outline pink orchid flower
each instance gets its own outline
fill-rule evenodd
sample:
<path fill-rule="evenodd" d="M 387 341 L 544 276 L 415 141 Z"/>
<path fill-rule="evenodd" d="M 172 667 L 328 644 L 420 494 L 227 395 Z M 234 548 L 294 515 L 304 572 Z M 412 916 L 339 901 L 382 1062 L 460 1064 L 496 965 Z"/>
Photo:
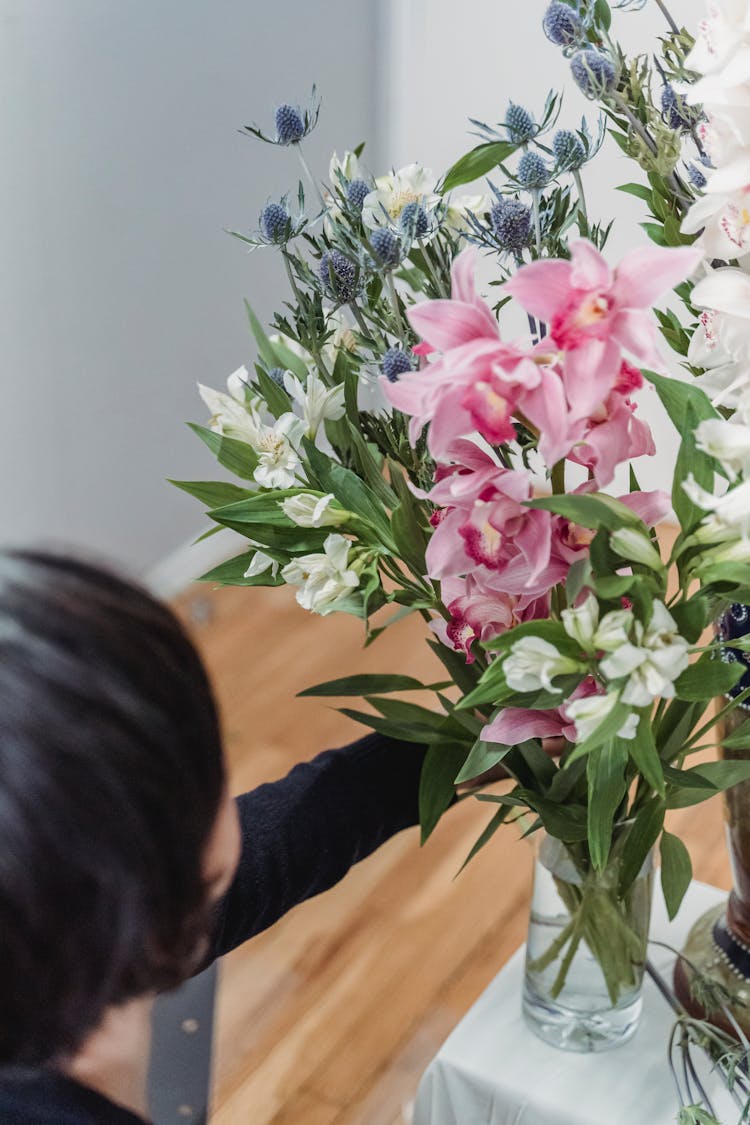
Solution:
<path fill-rule="evenodd" d="M 687 277 L 701 263 L 701 251 L 694 247 L 666 248 L 644 246 L 629 252 L 613 271 L 591 241 L 580 239 L 571 243 L 571 260 L 551 259 L 533 262 L 521 268 L 504 286 L 507 292 L 516 297 L 524 308 L 549 326 L 550 336 L 557 346 L 568 352 L 587 347 L 596 367 L 602 369 L 611 365 L 602 361 L 601 344 L 611 342 L 628 351 L 643 363 L 653 366 L 660 364 L 656 328 L 651 307 L 672 288 Z"/>
<path fill-rule="evenodd" d="M 535 710 L 520 708 L 506 708 L 481 730 L 480 736 L 484 741 L 501 743 L 507 745 L 515 745 L 528 739 L 561 736 L 572 742 L 576 740 L 576 729 L 574 723 L 567 717 L 566 704 L 575 700 L 597 694 L 604 694 L 604 689 L 589 675 L 578 686 L 568 699 L 557 708 L 546 710 Z"/>
<path fill-rule="evenodd" d="M 487 641 L 524 621 L 548 616 L 549 604 L 547 599 L 516 598 L 497 588 L 484 583 L 482 574 L 472 573 L 463 578 L 449 578 L 443 583 L 442 592 L 452 620 L 447 622 L 441 619 L 434 621 L 431 626 L 432 630 L 446 646 L 463 653 L 467 663 L 472 663 L 475 658 L 471 650 L 475 640 Z"/>

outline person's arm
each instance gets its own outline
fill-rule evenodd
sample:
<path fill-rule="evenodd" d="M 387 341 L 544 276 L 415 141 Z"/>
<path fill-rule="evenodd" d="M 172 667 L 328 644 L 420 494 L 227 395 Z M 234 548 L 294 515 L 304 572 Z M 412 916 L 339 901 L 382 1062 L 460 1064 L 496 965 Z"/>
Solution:
<path fill-rule="evenodd" d="M 212 948 L 213 958 L 228 952 L 274 923 L 295 905 L 335 885 L 354 864 L 370 854 L 395 833 L 418 822 L 419 776 L 426 748 L 373 734 L 340 749 L 326 751 L 310 761 L 295 766 L 285 778 L 262 786 L 237 798 L 242 834 L 241 860 L 233 883 L 218 909 Z"/>

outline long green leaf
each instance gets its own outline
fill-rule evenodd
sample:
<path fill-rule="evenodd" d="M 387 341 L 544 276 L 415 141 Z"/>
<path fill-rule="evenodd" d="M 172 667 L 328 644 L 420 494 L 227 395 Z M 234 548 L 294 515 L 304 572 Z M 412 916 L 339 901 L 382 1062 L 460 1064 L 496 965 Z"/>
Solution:
<path fill-rule="evenodd" d="M 272 567 L 254 577 L 246 578 L 245 573 L 255 552 L 244 553 L 217 566 L 200 577 L 199 581 L 221 585 L 256 587 L 264 586 L 273 587 L 283 585 L 283 580 L 278 572 L 274 576 Z"/>
<path fill-rule="evenodd" d="M 200 437 L 221 464 L 242 479 L 253 480 L 258 461 L 257 455 L 249 444 L 219 434 L 214 431 L 196 423 L 188 423 L 189 428 Z"/>
<path fill-rule="evenodd" d="M 691 475 L 698 484 L 709 492 L 713 490 L 714 478 L 714 462 L 697 448 L 694 432 L 699 421 L 693 401 L 687 403 L 681 444 L 678 453 L 673 480 L 672 505 L 683 532 L 688 534 L 705 516 L 705 511 L 692 501 L 683 488 L 684 483 Z"/>
<path fill-rule="evenodd" d="M 225 481 L 190 481 L 168 480 L 171 484 L 197 499 L 209 508 L 215 508 L 241 500 L 253 495 L 252 491 Z"/>
<path fill-rule="evenodd" d="M 504 823 L 512 810 L 510 806 L 500 806 L 495 813 L 471 849 L 456 875 L 458 875 L 486 844 L 491 840 L 495 833 Z"/>
<path fill-rule="evenodd" d="M 457 160 L 447 173 L 440 190 L 444 194 L 459 186 L 472 182 L 486 175 L 513 154 L 518 146 L 511 142 L 487 142 L 476 147 Z"/>
<path fill-rule="evenodd" d="M 677 837 L 664 830 L 660 843 L 661 865 L 661 883 L 669 919 L 673 920 L 678 911 L 692 878 L 692 865 L 690 856 L 683 842 Z"/>
<path fill-rule="evenodd" d="M 731 788 L 736 785 L 750 780 L 750 760 L 725 760 L 705 763 L 688 770 L 679 771 L 681 788 L 670 792 L 667 801 L 667 807 L 671 809 L 690 807 L 710 798 L 716 794 Z M 690 783 L 693 774 L 713 784 L 713 792 L 707 790 L 703 787 L 695 787 Z"/>
<path fill-rule="evenodd" d="M 747 670 L 746 665 L 739 663 L 729 663 L 703 656 L 682 673 L 675 682 L 675 691 L 678 698 L 690 702 L 698 702 L 726 694 L 737 684 Z"/>
<path fill-rule="evenodd" d="M 466 751 L 464 747 L 447 744 L 440 744 L 429 747 L 425 757 L 420 777 L 419 796 L 419 810 L 421 830 L 421 843 L 424 844 L 455 797 L 454 779 L 462 764 Z"/>
<path fill-rule="evenodd" d="M 588 820 L 587 825 L 590 854 L 595 868 L 600 871 L 606 867 L 611 845 L 614 817 L 625 793 L 625 767 L 627 760 L 627 751 L 622 740 L 613 738 L 589 754 L 587 762 L 588 802 Z"/>
<path fill-rule="evenodd" d="M 474 780 L 482 774 L 496 765 L 509 753 L 511 747 L 498 743 L 486 742 L 479 738 L 474 744 L 468 756 L 455 780 L 456 784 Z"/>
<path fill-rule="evenodd" d="M 528 501 L 526 506 L 537 509 L 541 509 L 557 513 L 577 524 L 592 529 L 605 528 L 611 532 L 627 526 L 643 529 L 643 522 L 633 511 L 621 502 L 603 492 L 584 495 L 555 495 Z"/>
<path fill-rule="evenodd" d="M 425 685 L 415 678 L 397 674 L 359 674 L 328 681 L 306 689 L 298 693 L 298 697 L 337 697 L 352 696 L 361 697 L 375 693 L 382 693 L 425 690 L 432 690 L 435 685 Z"/>
<path fill-rule="evenodd" d="M 642 714 L 635 739 L 623 740 L 623 745 L 639 771 L 651 787 L 661 796 L 665 796 L 665 781 L 662 763 L 656 748 L 650 715 Z"/>
<path fill-rule="evenodd" d="M 624 896 L 640 872 L 663 827 L 665 808 L 663 801 L 654 797 L 640 809 L 630 829 L 622 851 L 619 883 L 618 888 L 620 896 Z"/>

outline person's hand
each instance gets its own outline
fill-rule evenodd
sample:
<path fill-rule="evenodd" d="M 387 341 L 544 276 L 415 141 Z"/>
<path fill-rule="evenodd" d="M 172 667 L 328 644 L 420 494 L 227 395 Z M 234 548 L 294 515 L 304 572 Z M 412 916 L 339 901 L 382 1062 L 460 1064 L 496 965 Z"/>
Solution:
<path fill-rule="evenodd" d="M 509 775 L 501 762 L 470 781 L 456 787 L 460 790 L 477 788 L 498 781 L 507 779 Z M 542 749 L 551 757 L 559 757 L 565 746 L 565 739 L 561 736 L 542 739 Z"/>

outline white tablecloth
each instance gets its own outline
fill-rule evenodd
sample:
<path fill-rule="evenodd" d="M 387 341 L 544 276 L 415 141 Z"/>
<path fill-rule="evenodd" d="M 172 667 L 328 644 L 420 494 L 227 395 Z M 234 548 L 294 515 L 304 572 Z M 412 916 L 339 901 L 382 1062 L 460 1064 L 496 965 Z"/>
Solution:
<path fill-rule="evenodd" d="M 413 1125 L 674 1125 L 678 1111 L 677 1094 L 667 1060 L 668 1037 L 673 1021 L 672 1011 L 647 976 L 644 986 L 644 1007 L 640 1025 L 631 1042 L 608 1052 L 591 1055 L 563 1052 L 540 1041 L 525 1025 L 520 1011 L 525 949 L 521 947 L 455 1029 L 425 1072 L 419 1087 Z M 668 923 L 659 888 L 655 894 L 652 937 L 680 949 L 695 918 L 726 896 L 715 888 L 693 882 L 676 921 Z M 738 1114 L 715 1076 L 704 1082 L 722 1122 L 736 1123 Z M 671 981 L 672 955 L 653 945 L 648 955 L 656 967 Z"/>

